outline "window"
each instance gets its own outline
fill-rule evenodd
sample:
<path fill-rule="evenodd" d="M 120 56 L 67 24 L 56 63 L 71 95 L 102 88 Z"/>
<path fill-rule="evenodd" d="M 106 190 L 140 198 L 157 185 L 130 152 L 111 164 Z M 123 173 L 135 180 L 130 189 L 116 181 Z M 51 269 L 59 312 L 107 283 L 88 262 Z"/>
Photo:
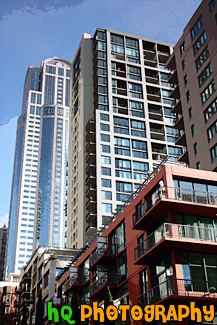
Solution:
<path fill-rule="evenodd" d="M 197 162 L 196 165 L 197 169 L 201 169 L 200 166 L 200 162 Z"/>
<path fill-rule="evenodd" d="M 116 125 L 124 127 L 129 127 L 129 123 L 128 119 L 119 117 L 114 117 L 114 125 Z"/>
<path fill-rule="evenodd" d="M 217 259 L 216 255 L 212 254 L 206 254 L 191 252 L 183 252 L 181 257 L 184 279 L 187 279 L 185 286 L 187 291 L 198 292 L 205 291 L 209 292 L 210 287 L 215 287 L 215 282 L 217 275 Z M 205 287 L 202 289 L 203 286 Z"/>
<path fill-rule="evenodd" d="M 104 187 L 111 188 L 111 180 L 109 179 L 101 179 L 101 186 Z"/>
<path fill-rule="evenodd" d="M 104 212 L 111 213 L 112 211 L 112 204 L 108 203 L 102 203 L 102 212 Z"/>
<path fill-rule="evenodd" d="M 58 75 L 63 76 L 64 76 L 64 69 L 62 68 L 58 68 Z"/>
<path fill-rule="evenodd" d="M 186 48 L 185 46 L 185 42 L 184 41 L 180 47 L 180 53 L 181 55 L 185 52 Z"/>
<path fill-rule="evenodd" d="M 109 132 L 110 131 L 110 127 L 109 124 L 106 124 L 100 123 L 100 130 L 103 131 L 108 131 Z"/>
<path fill-rule="evenodd" d="M 212 80 L 212 81 L 205 89 L 202 93 L 201 96 L 202 105 L 209 99 L 214 92 L 215 92 L 216 88 L 214 80 Z"/>
<path fill-rule="evenodd" d="M 132 185 L 131 183 L 121 182 L 117 181 L 116 184 L 116 191 L 119 192 L 132 193 Z"/>
<path fill-rule="evenodd" d="M 195 134 L 195 128 L 193 124 L 191 127 L 192 138 Z"/>
<path fill-rule="evenodd" d="M 217 144 L 215 145 L 210 149 L 211 161 L 214 162 L 214 161 L 217 157 Z"/>
<path fill-rule="evenodd" d="M 144 130 L 145 130 L 145 122 L 138 121 L 136 120 L 131 120 L 131 129 Z M 146 136 L 146 133 L 143 131 L 139 131 L 131 130 L 131 134 L 135 136 L 144 137 Z"/>
<path fill-rule="evenodd" d="M 185 67 L 185 60 L 183 60 L 182 63 L 182 68 L 184 71 Z"/>
<path fill-rule="evenodd" d="M 131 128 L 138 129 L 146 130 L 145 129 L 145 123 L 140 121 L 135 120 L 131 120 Z"/>
<path fill-rule="evenodd" d="M 148 159 L 147 148 L 147 143 L 143 141 L 136 140 L 132 140 L 132 149 L 137 149 L 132 151 L 133 155 L 133 157 L 142 158 Z M 137 151 L 138 150 L 140 151 Z"/>
<path fill-rule="evenodd" d="M 115 160 L 115 168 L 127 170 L 131 170 L 131 162 L 130 160 L 116 159 Z"/>
<path fill-rule="evenodd" d="M 186 87 L 188 80 L 187 79 L 187 75 L 184 76 L 184 81 Z"/>
<path fill-rule="evenodd" d="M 198 78 L 199 86 L 200 88 L 203 85 L 210 76 L 212 73 L 212 67 L 210 62 L 209 64 L 202 72 L 199 76 Z"/>
<path fill-rule="evenodd" d="M 190 107 L 188 111 L 189 115 L 190 120 L 192 117 L 192 108 Z"/>
<path fill-rule="evenodd" d="M 213 1 L 210 1 L 209 5 L 210 11 L 211 13 L 216 5 L 216 0 L 212 0 Z"/>
<path fill-rule="evenodd" d="M 110 191 L 101 191 L 101 198 L 104 200 L 112 200 L 112 192 Z"/>
<path fill-rule="evenodd" d="M 124 53 L 124 47 L 119 45 L 111 44 L 111 52 L 124 55 L 125 51 Z"/>
<path fill-rule="evenodd" d="M 204 31 L 201 36 L 200 36 L 196 42 L 193 46 L 194 55 L 196 55 L 205 42 L 207 38 L 206 35 L 205 31 Z"/>
<path fill-rule="evenodd" d="M 208 120 L 214 116 L 215 113 L 216 115 L 217 109 L 217 98 L 215 98 L 215 100 L 205 109 L 204 114 L 205 122 L 207 123 Z"/>
<path fill-rule="evenodd" d="M 109 121 L 109 115 L 108 114 L 100 113 L 100 120 L 107 121 Z"/>
<path fill-rule="evenodd" d="M 110 135 L 106 134 L 100 134 L 101 141 L 108 142 L 110 142 Z"/>
<path fill-rule="evenodd" d="M 56 74 L 56 67 L 51 66 L 47 65 L 46 68 L 46 72 L 52 74 Z"/>
<path fill-rule="evenodd" d="M 111 34 L 110 37 L 111 37 L 111 41 L 112 43 L 116 43 L 119 44 L 124 45 L 124 40 L 123 36 L 122 36 L 115 34 Z"/>
<path fill-rule="evenodd" d="M 196 61 L 196 63 L 195 61 L 197 71 L 199 70 L 209 57 L 209 51 L 207 46 L 205 49 L 200 55 Z"/>
<path fill-rule="evenodd" d="M 134 39 L 126 37 L 126 45 L 132 47 L 138 48 L 139 46 L 138 40 L 136 39 Z"/>
<path fill-rule="evenodd" d="M 133 161 L 133 170 L 136 171 L 143 172 L 147 172 L 149 170 L 149 166 L 148 163 L 139 162 Z"/>
<path fill-rule="evenodd" d="M 187 102 L 189 102 L 190 98 L 190 92 L 188 91 L 187 90 L 186 97 Z"/>
<path fill-rule="evenodd" d="M 126 138 L 115 137 L 114 140 L 115 147 L 116 146 L 121 147 L 130 148 L 130 140 Z"/>
<path fill-rule="evenodd" d="M 198 152 L 198 147 L 196 142 L 194 145 L 194 150 L 195 156 Z"/>
<path fill-rule="evenodd" d="M 110 153 L 110 146 L 108 145 L 101 145 L 101 152 L 106 153 Z"/>
<path fill-rule="evenodd" d="M 194 26 L 191 30 L 191 34 L 192 40 L 194 39 L 202 27 L 204 23 L 203 24 L 203 19 L 202 14 L 197 21 Z"/>
<path fill-rule="evenodd" d="M 101 167 L 101 175 L 111 176 L 111 168 L 103 167 Z"/>
<path fill-rule="evenodd" d="M 109 236 L 109 244 L 110 244 L 112 248 L 116 248 L 118 253 L 126 246 L 125 229 L 125 223 L 123 220 L 114 230 Z"/>
<path fill-rule="evenodd" d="M 207 132 L 208 140 L 209 143 L 217 134 L 217 121 L 216 121 L 208 128 Z"/>
<path fill-rule="evenodd" d="M 101 164 L 111 164 L 111 157 L 107 156 L 101 156 Z"/>

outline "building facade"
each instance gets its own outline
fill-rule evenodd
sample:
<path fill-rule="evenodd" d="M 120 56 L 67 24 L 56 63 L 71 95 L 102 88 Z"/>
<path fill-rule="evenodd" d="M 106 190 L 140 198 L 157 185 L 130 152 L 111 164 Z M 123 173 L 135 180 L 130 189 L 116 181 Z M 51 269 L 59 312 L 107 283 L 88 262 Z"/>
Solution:
<path fill-rule="evenodd" d="M 108 285 L 113 297 L 113 304 L 118 308 L 119 304 L 138 305 L 142 307 L 152 304 L 160 304 L 165 306 L 165 312 L 170 305 L 177 306 L 181 304 L 189 306 L 191 301 L 195 301 L 196 307 L 216 305 L 217 291 L 217 257 L 216 253 L 217 245 L 216 239 L 217 231 L 217 174 L 212 172 L 180 167 L 170 164 L 166 164 L 151 175 L 142 189 L 126 208 L 90 247 L 86 247 L 78 260 L 73 262 L 59 277 L 57 284 L 57 297 L 69 304 L 75 293 L 78 299 L 78 304 L 92 304 L 93 301 L 97 301 L 99 306 L 103 307 L 106 292 Z M 188 318 L 178 323 L 176 319 L 169 324 L 196 324 Z M 217 310 L 215 310 L 215 317 L 209 324 L 217 324 Z M 125 323 L 120 321 L 117 323 L 136 324 L 129 317 Z M 153 320 L 152 324 L 162 324 L 162 318 L 158 322 Z M 137 324 L 145 324 L 141 319 Z M 202 319 L 201 324 L 207 324 Z"/>
<path fill-rule="evenodd" d="M 114 31 L 98 29 L 92 39 L 90 34 L 84 34 L 72 63 L 72 96 L 70 114 L 68 184 L 67 219 L 67 247 L 81 247 L 85 241 L 103 225 L 108 222 L 113 213 L 128 199 L 130 195 L 144 180 L 157 164 L 169 154 L 171 160 L 175 161 L 182 153 L 182 147 L 175 144 L 180 131 L 172 129 L 177 115 L 171 112 L 176 101 L 169 96 L 174 86 L 168 82 L 172 72 L 165 67 L 165 63 L 172 52 L 172 45 Z"/>
<path fill-rule="evenodd" d="M 12 188 L 9 221 L 9 235 L 7 257 L 8 255 L 8 273 L 20 271 L 30 258 L 35 247 L 40 243 L 46 246 L 56 246 L 63 247 L 65 240 L 65 211 L 66 185 L 68 138 L 68 117 L 70 86 L 70 65 L 68 61 L 57 58 L 52 58 L 43 61 L 40 68 L 29 67 L 26 77 L 24 86 L 23 103 L 22 112 L 18 120 L 16 145 Z M 34 230 L 35 226 L 35 238 L 33 238 Z"/>
<path fill-rule="evenodd" d="M 217 9 L 216 0 L 203 0 L 200 5 L 186 26 L 181 37 L 175 46 L 173 54 L 167 63 L 167 67 L 173 69 L 174 73 L 169 81 L 176 86 L 171 96 L 177 100 L 177 104 L 174 108 L 172 112 L 179 113 L 179 118 L 175 126 L 181 132 L 180 137 L 177 141 L 176 144 L 185 146 L 185 151 L 179 160 L 188 163 L 190 167 L 195 168 L 213 171 L 217 171 L 217 97 L 216 93 L 217 77 L 217 35 L 216 31 L 217 23 Z"/>
<path fill-rule="evenodd" d="M 7 247 L 8 233 L 8 229 L 4 224 L 4 227 L 0 228 L 0 281 L 6 280 L 5 279 L 6 257 Z"/>
<path fill-rule="evenodd" d="M 38 246 L 31 259 L 28 263 L 22 270 L 20 274 L 20 282 L 16 289 L 17 296 L 13 306 L 16 308 L 16 313 L 14 317 L 14 322 L 24 322 L 24 319 L 31 325 L 36 323 L 36 319 L 38 316 L 38 323 L 43 324 L 43 322 L 39 321 L 40 317 L 46 319 L 47 310 L 46 302 L 51 300 L 55 303 L 56 302 L 55 287 L 55 278 L 66 266 L 72 258 L 75 253 L 73 250 L 49 248 L 45 248 L 41 246 Z"/>
<path fill-rule="evenodd" d="M 13 322 L 13 318 L 15 311 L 14 303 L 16 298 L 15 290 L 16 288 L 19 284 L 19 276 L 20 275 L 11 273 L 7 279 L 7 281 L 0 281 L 0 302 L 1 320 L 1 324 L 6 325 Z"/>

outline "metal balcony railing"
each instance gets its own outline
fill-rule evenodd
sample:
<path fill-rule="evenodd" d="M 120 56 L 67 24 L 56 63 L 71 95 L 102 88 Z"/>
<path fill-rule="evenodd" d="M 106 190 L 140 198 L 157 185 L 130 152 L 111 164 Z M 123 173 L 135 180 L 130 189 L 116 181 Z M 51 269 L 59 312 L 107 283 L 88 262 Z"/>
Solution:
<path fill-rule="evenodd" d="M 98 260 L 104 255 L 116 255 L 117 253 L 117 249 L 116 245 L 109 245 L 106 243 L 101 246 L 101 247 L 97 249 L 91 257 L 90 260 L 90 267 Z"/>
<path fill-rule="evenodd" d="M 180 296 L 189 296 L 193 298 L 196 297 L 202 297 L 206 299 L 210 297 L 213 298 L 217 298 L 217 281 L 212 281 L 184 279 L 178 279 L 168 278 L 168 279 L 154 287 L 138 297 L 137 296 L 137 301 L 138 305 L 143 306 L 155 303 L 169 296 L 175 295 Z"/>
<path fill-rule="evenodd" d="M 70 278 L 69 279 L 64 285 L 63 287 L 63 291 L 66 292 L 72 285 L 76 283 L 77 285 L 78 281 L 78 275 L 76 274 L 74 275 Z"/>
<path fill-rule="evenodd" d="M 103 275 L 90 286 L 90 295 L 92 295 L 98 290 L 104 286 L 106 285 L 109 286 L 116 286 L 117 284 L 117 277 L 113 275 L 106 273 Z"/>
<path fill-rule="evenodd" d="M 138 213 L 136 210 L 132 217 L 133 221 L 133 225 L 135 225 L 138 221 L 140 219 L 160 200 L 163 199 L 168 199 L 189 202 L 196 203 L 198 204 L 217 205 L 217 193 L 207 192 L 194 190 L 175 187 L 169 187 L 161 186 L 163 187 L 158 187 L 152 194 L 145 198 L 145 204 L 143 204 L 143 211 L 141 214 L 141 209 Z"/>
<path fill-rule="evenodd" d="M 165 223 L 159 227 L 153 232 L 143 241 L 139 244 L 137 246 L 134 250 L 135 261 L 139 258 L 145 253 L 152 248 L 164 238 L 183 239 L 191 239 L 203 241 L 209 241 L 217 243 L 217 229 L 215 228 L 202 227 L 186 225 L 169 223 Z"/>

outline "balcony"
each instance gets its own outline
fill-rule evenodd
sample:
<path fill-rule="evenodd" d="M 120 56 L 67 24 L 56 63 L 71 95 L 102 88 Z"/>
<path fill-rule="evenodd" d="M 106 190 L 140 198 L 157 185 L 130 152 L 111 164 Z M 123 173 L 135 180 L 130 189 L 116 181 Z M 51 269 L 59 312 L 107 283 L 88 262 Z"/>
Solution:
<path fill-rule="evenodd" d="M 90 132 L 90 131 L 94 133 L 95 131 L 95 120 L 91 119 L 93 120 L 89 120 L 86 126 L 86 131 L 89 132 Z"/>
<path fill-rule="evenodd" d="M 97 224 L 96 220 L 95 222 L 91 221 L 93 222 L 90 222 L 86 228 L 86 231 L 87 235 L 91 236 L 92 235 L 95 233 L 96 233 L 97 229 Z"/>
<path fill-rule="evenodd" d="M 86 192 L 86 197 L 95 196 L 96 196 L 96 188 L 94 186 L 90 185 L 86 190 L 85 194 Z"/>
<path fill-rule="evenodd" d="M 178 137 L 175 143 L 177 145 L 179 145 L 186 146 L 187 142 L 186 144 L 186 136 L 184 131 L 182 131 L 181 135 Z"/>
<path fill-rule="evenodd" d="M 92 209 L 96 208 L 96 205 L 97 201 L 96 203 L 96 198 L 91 196 L 87 201 L 86 204 L 86 209 Z"/>
<path fill-rule="evenodd" d="M 64 285 L 63 288 L 64 293 L 65 293 L 73 287 L 71 286 L 75 286 L 79 284 L 78 279 L 78 274 L 76 274 L 71 277 L 69 279 Z"/>
<path fill-rule="evenodd" d="M 103 298 L 105 295 L 106 290 L 109 285 L 111 292 L 117 285 L 118 281 L 116 276 L 106 273 L 105 273 L 94 282 L 90 287 L 90 295 L 92 299 L 98 299 L 101 297 Z"/>
<path fill-rule="evenodd" d="M 96 146 L 96 142 L 94 140 L 90 140 L 86 145 L 85 149 L 86 151 L 87 152 L 88 152 L 92 150 L 92 151 L 95 150 Z"/>
<path fill-rule="evenodd" d="M 168 81 L 168 82 L 174 84 L 174 85 L 178 84 L 178 79 L 177 70 L 175 70 L 173 74 L 172 73 Z"/>
<path fill-rule="evenodd" d="M 101 247 L 97 249 L 91 257 L 90 260 L 90 268 L 91 268 L 95 265 L 101 263 L 99 264 L 107 265 L 113 262 L 113 258 L 115 257 L 117 253 L 117 249 L 115 245 L 109 245 L 106 243 L 101 246 Z"/>
<path fill-rule="evenodd" d="M 87 176 L 86 181 L 86 185 L 88 186 L 89 184 L 89 186 L 93 185 L 91 186 L 96 187 L 96 177 L 95 173 L 93 174 L 91 174 Z"/>
<path fill-rule="evenodd" d="M 95 149 L 94 151 L 90 151 L 89 154 L 88 152 L 85 158 L 87 164 L 91 161 L 95 163 L 96 163 L 96 154 Z"/>
<path fill-rule="evenodd" d="M 149 262 L 158 259 L 160 253 L 167 254 L 171 248 L 178 248 L 182 250 L 187 250 L 203 252 L 214 253 L 217 251 L 217 229 L 213 228 L 202 227 L 186 225 L 168 223 L 164 223 L 153 232 L 142 242 L 134 249 L 135 264 L 143 265 Z"/>
<path fill-rule="evenodd" d="M 184 130 L 184 123 L 183 116 L 179 116 L 181 117 L 175 122 L 174 126 L 175 128 L 180 130 Z"/>
<path fill-rule="evenodd" d="M 206 299 L 208 304 L 211 301 L 215 302 L 217 297 L 217 281 L 207 281 L 184 279 L 176 279 L 170 278 L 149 290 L 137 298 L 137 304 L 143 307 L 150 304 L 159 303 L 163 300 L 167 299 L 172 298 L 174 304 L 174 299 L 181 299 L 183 304 L 183 298 L 190 300 L 196 300 L 199 298 L 203 298 L 202 303 L 206 305 L 205 301 Z"/>
<path fill-rule="evenodd" d="M 172 113 L 182 114 L 182 107 L 181 100 L 179 100 L 173 108 L 172 111 Z"/>
<path fill-rule="evenodd" d="M 35 302 L 35 296 L 30 294 L 28 298 L 26 300 L 26 304 L 28 305 L 36 303 Z"/>
<path fill-rule="evenodd" d="M 28 300 L 30 296 L 30 288 L 29 290 L 28 288 L 29 291 L 23 291 L 21 295 L 21 298 L 24 299 Z"/>
<path fill-rule="evenodd" d="M 164 127 L 163 128 L 161 124 L 160 123 L 158 128 L 158 124 L 155 124 L 151 123 L 150 126 L 151 139 L 160 140 L 165 140 Z"/>
<path fill-rule="evenodd" d="M 96 210 L 89 210 L 88 213 L 87 213 L 85 218 L 86 222 L 89 222 L 87 223 L 91 222 L 95 222 L 96 220 L 97 215 Z"/>
<path fill-rule="evenodd" d="M 28 272 L 24 273 L 21 283 L 30 283 L 31 281 L 31 272 Z"/>
<path fill-rule="evenodd" d="M 178 159 L 179 162 L 186 162 L 184 163 L 189 164 L 189 161 L 188 150 L 185 150 L 183 153 Z"/>
<path fill-rule="evenodd" d="M 170 97 L 176 99 L 180 99 L 180 94 L 179 85 L 176 85 L 176 86 L 173 90 L 170 95 Z"/>
<path fill-rule="evenodd" d="M 170 210 L 174 210 L 180 213 L 194 214 L 210 216 L 216 216 L 217 200 L 217 194 L 209 192 L 197 191 L 188 189 L 172 187 L 157 187 L 152 194 L 146 197 L 143 206 L 143 210 L 138 212 L 137 211 L 132 215 L 133 225 L 133 229 L 142 229 L 147 228 L 147 230 L 154 226 L 154 222 L 158 221 L 160 216 L 165 216 L 165 211 Z M 153 222 L 150 224 L 150 220 Z"/>
<path fill-rule="evenodd" d="M 157 66 L 157 62 L 155 57 L 154 57 L 155 55 L 155 53 L 151 52 L 145 51 L 144 58 L 144 65 L 152 67 L 156 67 Z M 153 55 L 148 55 L 149 53 L 151 54 L 153 53 L 154 55 L 152 56 Z"/>

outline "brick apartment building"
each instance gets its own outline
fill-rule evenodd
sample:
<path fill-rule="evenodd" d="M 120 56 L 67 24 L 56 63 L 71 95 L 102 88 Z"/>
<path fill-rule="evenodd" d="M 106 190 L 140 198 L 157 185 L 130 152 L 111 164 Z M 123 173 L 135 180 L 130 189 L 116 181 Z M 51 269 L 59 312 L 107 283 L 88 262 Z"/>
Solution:
<path fill-rule="evenodd" d="M 77 293 L 79 304 L 97 301 L 102 307 L 107 287 L 109 285 L 115 306 L 128 303 L 132 305 L 137 304 L 143 307 L 148 304 L 163 304 L 166 308 L 171 304 L 177 305 L 182 304 L 188 305 L 191 301 L 195 301 L 197 306 L 216 304 L 217 288 L 217 174 L 212 172 L 185 168 L 166 163 L 162 168 L 150 176 L 144 185 L 137 192 L 137 196 L 126 204 L 125 208 L 89 248 L 85 248 L 78 260 L 60 274 L 57 284 L 57 296 L 63 305 L 66 301 L 69 305 L 73 291 Z M 191 324 L 190 320 L 188 319 L 182 324 Z M 213 324 L 217 322 L 216 317 Z"/>

